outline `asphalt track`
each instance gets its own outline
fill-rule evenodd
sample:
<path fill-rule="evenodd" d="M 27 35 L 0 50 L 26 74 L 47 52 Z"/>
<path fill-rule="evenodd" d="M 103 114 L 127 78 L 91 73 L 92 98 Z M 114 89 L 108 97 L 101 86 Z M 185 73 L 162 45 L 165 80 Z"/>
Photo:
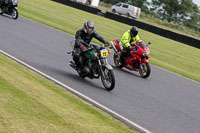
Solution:
<path fill-rule="evenodd" d="M 108 57 L 109 63 L 113 66 L 116 79 L 116 85 L 113 91 L 109 92 L 104 89 L 100 79 L 92 79 L 94 80 L 80 78 L 77 74 L 68 64 L 68 62 L 71 58 L 71 56 L 66 54 L 66 50 L 71 50 L 70 41 L 74 39 L 73 36 L 38 23 L 21 17 L 16 21 L 4 16 L 0 16 L 0 49 L 46 74 L 67 85 L 79 92 L 85 95 L 108 108 L 125 117 L 152 132 L 157 133 L 200 133 L 200 83 L 191 80 L 152 65 L 152 73 L 148 79 L 141 78 L 138 73 L 129 71 L 124 69 L 121 70 L 115 67 L 111 56 Z"/>

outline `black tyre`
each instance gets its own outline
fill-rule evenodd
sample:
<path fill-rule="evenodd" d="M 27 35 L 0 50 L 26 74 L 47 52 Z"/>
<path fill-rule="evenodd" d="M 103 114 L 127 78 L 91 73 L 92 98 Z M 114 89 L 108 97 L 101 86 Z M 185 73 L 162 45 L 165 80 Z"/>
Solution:
<path fill-rule="evenodd" d="M 113 57 L 114 63 L 118 68 L 123 68 L 123 64 L 119 61 L 120 59 L 121 54 L 117 55 L 115 53 Z"/>
<path fill-rule="evenodd" d="M 142 78 L 146 78 L 149 77 L 149 76 L 151 72 L 151 68 L 149 63 L 142 63 L 139 70 L 139 74 L 140 74 Z"/>
<path fill-rule="evenodd" d="M 85 78 L 86 77 L 80 69 L 78 68 L 77 72 L 81 78 Z"/>
<path fill-rule="evenodd" d="M 18 17 L 18 10 L 15 8 L 13 8 L 12 14 L 12 18 L 15 19 L 19 18 Z"/>
<path fill-rule="evenodd" d="M 85 78 L 86 76 L 80 73 L 79 74 L 79 75 L 81 78 Z"/>
<path fill-rule="evenodd" d="M 106 89 L 106 90 L 110 91 L 114 89 L 115 83 L 115 77 L 113 71 L 114 70 L 109 70 L 108 68 L 104 67 L 103 69 L 105 77 L 102 75 L 101 74 L 101 79 L 103 84 Z"/>
<path fill-rule="evenodd" d="M 113 11 L 111 12 L 116 13 L 116 10 L 114 9 L 111 10 Z"/>

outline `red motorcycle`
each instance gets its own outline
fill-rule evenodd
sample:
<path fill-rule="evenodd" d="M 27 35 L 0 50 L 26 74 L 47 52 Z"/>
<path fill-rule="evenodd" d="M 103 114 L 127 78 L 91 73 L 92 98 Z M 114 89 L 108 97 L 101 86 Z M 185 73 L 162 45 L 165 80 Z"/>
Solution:
<path fill-rule="evenodd" d="M 119 44 L 120 40 L 121 39 L 113 39 L 115 40 L 111 41 L 111 45 L 114 50 L 114 62 L 117 67 L 120 68 L 124 67 L 130 70 L 134 71 L 138 71 L 142 78 L 148 78 L 151 72 L 151 68 L 148 59 L 150 58 L 149 53 L 150 55 L 150 50 L 147 46 L 151 44 L 150 40 L 147 45 L 142 41 L 138 42 L 133 46 L 130 46 L 134 49 L 129 52 L 131 53 L 128 53 L 128 56 L 124 57 L 125 62 L 123 65 L 120 61 L 121 52 L 122 46 L 121 48 Z"/>

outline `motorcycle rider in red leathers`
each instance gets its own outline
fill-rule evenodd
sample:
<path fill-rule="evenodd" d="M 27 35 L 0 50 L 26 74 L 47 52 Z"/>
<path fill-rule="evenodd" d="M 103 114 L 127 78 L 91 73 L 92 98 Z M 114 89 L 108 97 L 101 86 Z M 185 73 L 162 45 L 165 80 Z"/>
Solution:
<path fill-rule="evenodd" d="M 76 32 L 75 39 L 75 45 L 73 54 L 72 54 L 74 62 L 75 62 L 76 68 L 77 68 L 82 65 L 79 61 L 79 57 L 80 57 L 82 52 L 86 50 L 87 48 L 86 44 L 85 43 L 89 44 L 90 44 L 91 41 L 93 37 L 100 41 L 101 42 L 105 44 L 110 45 L 110 42 L 107 41 L 94 30 L 94 23 L 91 21 L 87 21 L 84 23 L 84 27 L 80 29 Z M 82 42 L 86 42 L 84 43 Z"/>
<path fill-rule="evenodd" d="M 127 31 L 123 34 L 121 39 L 119 43 L 119 45 L 121 49 L 122 53 L 121 51 L 120 62 L 120 63 L 125 64 L 124 56 L 125 58 L 132 49 L 135 49 L 130 46 L 134 46 L 136 42 L 137 42 L 141 41 L 138 34 L 138 28 L 136 26 L 132 26 L 134 27 L 131 27 L 131 29 Z"/>

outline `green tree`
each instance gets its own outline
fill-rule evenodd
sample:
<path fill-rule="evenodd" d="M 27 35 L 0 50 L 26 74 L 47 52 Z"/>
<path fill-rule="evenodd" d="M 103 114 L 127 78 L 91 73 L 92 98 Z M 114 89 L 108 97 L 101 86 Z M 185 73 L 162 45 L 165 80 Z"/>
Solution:
<path fill-rule="evenodd" d="M 191 1 L 193 0 L 152 0 L 152 8 L 161 19 L 166 19 L 167 21 L 172 22 L 172 21 L 182 23 L 191 16 L 192 12 L 194 12 L 194 10 L 193 8 L 195 4 Z"/>
<path fill-rule="evenodd" d="M 130 4 L 140 8 L 143 8 L 145 4 L 146 2 L 147 4 L 147 0 L 130 0 L 129 2 Z"/>
<path fill-rule="evenodd" d="M 200 9 L 196 6 L 198 5 L 194 5 L 193 8 L 193 12 L 191 12 L 191 14 L 188 20 L 187 18 L 184 23 L 185 25 L 194 29 L 198 32 L 200 32 Z"/>

